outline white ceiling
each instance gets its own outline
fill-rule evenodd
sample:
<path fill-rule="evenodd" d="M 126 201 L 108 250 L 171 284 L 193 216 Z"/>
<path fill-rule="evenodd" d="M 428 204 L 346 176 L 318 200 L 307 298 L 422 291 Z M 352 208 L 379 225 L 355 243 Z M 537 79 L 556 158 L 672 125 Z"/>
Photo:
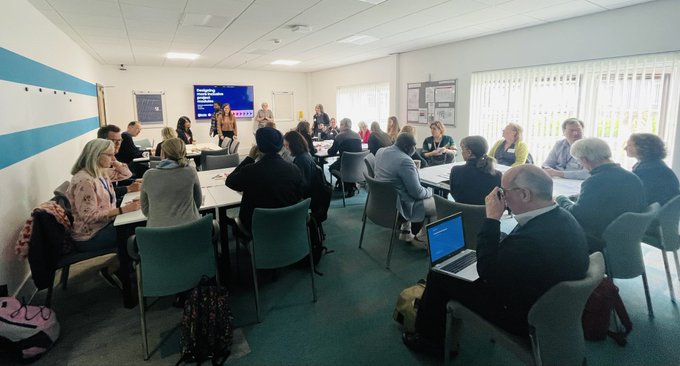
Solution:
<path fill-rule="evenodd" d="M 387 0 L 377 5 L 357 0 L 28 0 L 41 12 L 102 64 L 150 66 L 183 66 L 213 68 L 235 68 L 308 72 L 374 59 L 388 55 L 565 19 L 645 2 L 650 0 Z M 341 43 L 336 41 L 354 35 L 374 36 L 380 40 L 364 45 Z M 201 56 L 195 61 L 165 59 L 166 52 L 181 52 L 197 53 Z M 302 62 L 294 66 L 269 65 L 277 59 L 297 60 Z M 295 24 L 312 27 L 309 33 L 296 33 L 291 29 Z M 196 26 L 210 14 L 215 27 Z"/>

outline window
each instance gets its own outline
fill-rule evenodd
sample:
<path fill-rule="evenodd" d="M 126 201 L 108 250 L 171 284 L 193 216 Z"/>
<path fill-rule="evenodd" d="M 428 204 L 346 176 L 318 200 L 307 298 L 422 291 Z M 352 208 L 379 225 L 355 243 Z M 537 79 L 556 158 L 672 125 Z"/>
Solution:
<path fill-rule="evenodd" d="M 338 87 L 336 100 L 337 112 L 336 118 L 339 124 L 341 118 L 350 118 L 352 121 L 352 129 L 358 132 L 358 123 L 362 121 L 366 122 L 368 126 L 374 121 L 379 121 L 382 131 L 386 131 L 387 119 L 389 116 L 389 83 L 378 83 L 350 86 Z"/>
<path fill-rule="evenodd" d="M 626 157 L 623 147 L 630 133 L 645 132 L 658 134 L 666 143 L 668 152 L 673 151 L 676 127 L 671 121 L 677 121 L 680 90 L 680 52 L 525 68 L 476 73 L 472 74 L 471 99 L 471 134 L 484 136 L 491 144 L 500 139 L 500 132 L 507 122 L 517 122 L 524 127 L 524 138 L 535 161 L 540 164 L 547 156 L 554 143 L 562 137 L 561 122 L 570 117 L 578 117 L 585 122 L 585 135 L 599 137 L 608 142 L 612 150 L 614 160 L 629 168 L 634 164 L 634 160 Z"/>

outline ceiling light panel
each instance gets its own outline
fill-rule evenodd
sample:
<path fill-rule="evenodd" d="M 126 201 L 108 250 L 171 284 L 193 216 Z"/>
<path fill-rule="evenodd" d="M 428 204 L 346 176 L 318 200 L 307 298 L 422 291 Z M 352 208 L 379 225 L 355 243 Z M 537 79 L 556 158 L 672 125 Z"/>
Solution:
<path fill-rule="evenodd" d="M 191 53 L 173 52 L 169 52 L 166 54 L 166 58 L 171 59 L 175 59 L 194 60 L 198 58 L 199 58 L 199 54 Z"/>

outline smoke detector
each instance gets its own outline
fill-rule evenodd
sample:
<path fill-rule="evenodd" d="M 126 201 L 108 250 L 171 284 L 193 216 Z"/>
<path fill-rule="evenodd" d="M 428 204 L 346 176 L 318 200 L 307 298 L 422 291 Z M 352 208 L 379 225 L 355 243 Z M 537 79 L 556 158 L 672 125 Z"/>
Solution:
<path fill-rule="evenodd" d="M 311 26 L 303 25 L 293 25 L 292 27 L 291 25 L 291 30 L 296 33 L 308 33 L 312 31 Z"/>

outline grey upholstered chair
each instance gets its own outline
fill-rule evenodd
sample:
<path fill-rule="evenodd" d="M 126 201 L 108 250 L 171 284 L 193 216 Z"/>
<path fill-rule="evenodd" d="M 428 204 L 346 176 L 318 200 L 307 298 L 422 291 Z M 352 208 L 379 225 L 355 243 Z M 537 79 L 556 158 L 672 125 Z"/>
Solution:
<path fill-rule="evenodd" d="M 676 302 L 668 260 L 667 253 L 672 251 L 676 268 L 676 273 L 680 280 L 680 265 L 677 252 L 680 247 L 680 237 L 678 234 L 678 227 L 680 219 L 680 195 L 668 201 L 665 205 L 661 207 L 656 218 L 658 225 L 653 224 L 644 236 L 642 242 L 659 249 L 662 251 L 663 260 L 672 301 Z"/>
<path fill-rule="evenodd" d="M 364 160 L 365 166 L 366 164 L 367 172 L 369 177 L 374 178 L 375 164 L 375 156 L 370 153 L 365 156 Z"/>
<path fill-rule="evenodd" d="M 222 149 L 218 150 L 212 151 L 205 150 L 201 151 L 200 158 L 200 164 L 201 170 L 208 170 L 204 168 L 205 161 L 207 156 L 224 155 L 228 155 L 230 154 L 228 149 Z"/>
<path fill-rule="evenodd" d="M 206 171 L 208 170 L 229 168 L 238 166 L 239 162 L 239 154 L 230 154 L 228 155 L 207 155 L 203 164 L 202 165 L 202 170 Z"/>
<path fill-rule="evenodd" d="M 649 224 L 657 215 L 660 206 L 657 202 L 649 206 L 645 212 L 639 213 L 628 212 L 621 215 L 612 222 L 605 230 L 602 236 L 606 243 L 604 251 L 608 276 L 612 278 L 629 279 L 642 276 L 649 316 L 653 316 L 653 312 L 647 279 L 644 261 L 641 248 L 641 240 Z"/>
<path fill-rule="evenodd" d="M 377 225 L 388 228 L 391 228 L 391 232 L 386 261 L 386 268 L 389 269 L 395 233 L 397 232 L 397 228 L 399 213 L 397 208 L 398 202 L 398 194 L 391 183 L 378 181 L 368 176 L 364 176 L 368 186 L 368 194 L 362 219 L 363 222 L 360 239 L 359 248 L 362 248 L 362 244 L 367 220 L 369 220 Z"/>
<path fill-rule="evenodd" d="M 354 183 L 365 182 L 364 177 L 365 165 L 363 161 L 366 155 L 371 152 L 366 151 L 360 152 L 344 152 L 340 158 L 341 160 L 340 170 L 334 170 L 331 172 L 340 178 L 343 195 L 343 207 L 346 207 L 345 198 L 345 183 Z"/>
<path fill-rule="evenodd" d="M 599 251 L 590 255 L 590 264 L 585 278 L 581 280 L 560 282 L 542 295 L 532 307 L 528 315 L 528 321 L 530 328 L 530 340 L 510 334 L 488 322 L 472 311 L 456 301 L 449 301 L 447 308 L 445 351 L 445 365 L 450 363 L 450 347 L 453 342 L 454 327 L 459 328 L 461 320 L 468 329 L 475 329 L 491 335 L 494 340 L 516 354 L 527 365 L 576 365 L 580 366 L 585 364 L 585 349 L 581 318 L 586 303 L 592 292 L 599 284 L 603 278 L 605 269 L 603 257 Z"/>
<path fill-rule="evenodd" d="M 455 202 L 447 199 L 438 195 L 433 195 L 435 201 L 437 216 L 439 218 L 443 218 L 459 212 L 463 213 L 464 238 L 467 249 L 476 249 L 477 243 L 477 235 L 486 217 L 485 205 L 472 205 Z"/>

